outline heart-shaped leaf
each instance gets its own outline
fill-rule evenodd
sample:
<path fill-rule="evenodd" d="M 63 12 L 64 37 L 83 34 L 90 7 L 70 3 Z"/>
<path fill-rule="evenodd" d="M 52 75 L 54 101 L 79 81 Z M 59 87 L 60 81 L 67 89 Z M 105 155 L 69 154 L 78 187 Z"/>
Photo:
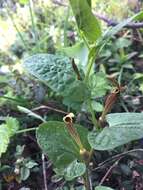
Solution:
<path fill-rule="evenodd" d="M 88 3 L 87 0 L 69 0 L 70 3 L 73 11 L 74 15 L 75 16 L 78 27 L 83 33 L 88 40 L 92 43 L 95 43 L 97 39 L 101 36 L 101 29 L 99 23 L 97 19 L 93 14 L 91 10 L 91 8 Z"/>
<path fill-rule="evenodd" d="M 76 110 L 81 108 L 82 103 L 90 96 L 90 92 L 86 85 L 82 81 L 78 80 L 71 63 L 70 59 L 67 57 L 57 55 L 47 54 L 38 54 L 33 56 L 32 56 L 25 60 L 24 63 L 24 67 L 30 74 L 46 84 L 48 86 L 54 91 L 57 92 L 64 97 L 65 97 L 63 102 L 67 105 L 72 107 L 72 108 Z M 74 105 L 77 103 L 78 107 Z"/>
<path fill-rule="evenodd" d="M 24 67 L 28 72 L 28 73 L 32 75 L 38 79 L 43 82 L 53 90 L 53 91 L 58 92 L 61 94 L 64 94 L 67 90 L 77 78 L 72 67 L 72 65 L 70 59 L 67 57 L 59 55 L 45 54 L 37 54 L 27 58 L 24 62 Z"/>
<path fill-rule="evenodd" d="M 70 135 L 66 127 L 64 122 L 53 121 L 49 121 L 49 122 L 41 124 L 38 129 L 37 132 L 37 140 L 44 153 L 48 155 L 48 157 L 52 160 L 55 167 L 60 169 L 64 169 L 70 165 L 74 160 L 82 161 L 79 151 L 80 151 L 79 148 L 75 142 Z M 83 144 L 86 149 L 90 149 L 90 147 L 87 140 L 87 136 L 88 130 L 83 127 L 79 125 L 74 125 L 74 126 L 77 130 L 80 136 L 82 144 Z"/>
<path fill-rule="evenodd" d="M 91 147 L 97 150 L 108 150 L 113 149 L 119 146 L 127 143 L 133 140 L 135 140 L 139 139 L 143 137 L 143 113 L 114 113 L 116 114 L 111 114 L 107 115 L 107 122 L 109 123 L 109 127 L 105 127 L 101 132 L 93 132 L 89 133 L 88 138 Z"/>

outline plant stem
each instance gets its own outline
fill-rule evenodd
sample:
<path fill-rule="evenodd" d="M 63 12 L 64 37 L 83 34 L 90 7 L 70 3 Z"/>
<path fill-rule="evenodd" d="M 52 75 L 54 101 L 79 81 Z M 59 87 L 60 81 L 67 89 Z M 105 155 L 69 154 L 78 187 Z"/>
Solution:
<path fill-rule="evenodd" d="M 120 86 L 121 84 L 122 76 L 124 68 L 123 66 L 122 66 L 119 73 L 118 82 Z"/>
<path fill-rule="evenodd" d="M 95 56 L 93 56 L 89 61 L 87 69 L 87 73 L 86 73 L 85 77 L 84 81 L 85 79 L 85 82 L 87 82 L 91 71 L 93 65 L 95 60 Z"/>
<path fill-rule="evenodd" d="M 81 31 L 80 32 L 78 28 L 77 27 L 78 32 L 83 40 L 89 51 L 90 51 L 90 46 L 87 40 L 84 35 Z"/>
<path fill-rule="evenodd" d="M 103 45 L 99 45 L 99 48 L 97 44 L 95 47 L 90 47 L 89 58 L 87 71 L 85 76 L 85 80 L 84 78 L 85 82 L 87 82 L 92 68 L 94 64 L 95 60 L 95 58 L 99 55 L 103 48 L 104 48 L 105 44 L 101 44 Z M 98 48 L 98 52 L 97 50 Z"/>
<path fill-rule="evenodd" d="M 84 183 L 84 187 L 85 185 L 86 190 L 92 190 L 91 180 L 90 179 L 88 167 L 87 166 L 86 171 L 83 177 Z"/>
<path fill-rule="evenodd" d="M 125 111 L 125 112 L 129 112 L 129 111 L 122 98 L 120 98 L 120 101 L 121 105 Z"/>
<path fill-rule="evenodd" d="M 93 108 L 91 104 L 91 100 L 88 100 L 88 104 L 89 110 L 91 114 L 92 118 L 92 122 L 93 122 L 95 128 L 97 129 L 101 128 L 100 127 L 96 118 L 95 115 Z"/>
<path fill-rule="evenodd" d="M 42 153 L 42 166 L 43 170 L 44 184 L 45 190 L 48 190 L 47 183 L 46 170 L 45 157 L 44 153 L 43 155 Z"/>
<path fill-rule="evenodd" d="M 26 132 L 33 131 L 37 129 L 37 127 L 33 127 L 35 128 L 30 128 L 17 131 L 16 134 L 18 134 Z"/>
<path fill-rule="evenodd" d="M 70 7 L 68 7 L 66 16 L 64 24 L 64 47 L 67 47 L 68 45 L 67 32 L 68 25 L 68 21 L 70 14 Z"/>
<path fill-rule="evenodd" d="M 34 19 L 32 8 L 32 1 L 30 0 L 29 1 L 28 5 L 29 3 L 29 10 L 31 19 L 32 27 L 34 35 L 34 37 L 35 39 L 34 38 L 35 42 L 38 40 L 37 37 L 35 24 Z"/>
<path fill-rule="evenodd" d="M 85 76 L 85 82 L 89 81 L 88 80 L 88 79 L 90 72 L 91 69 L 93 64 L 92 65 L 92 60 L 90 60 L 88 64 L 87 72 Z"/>

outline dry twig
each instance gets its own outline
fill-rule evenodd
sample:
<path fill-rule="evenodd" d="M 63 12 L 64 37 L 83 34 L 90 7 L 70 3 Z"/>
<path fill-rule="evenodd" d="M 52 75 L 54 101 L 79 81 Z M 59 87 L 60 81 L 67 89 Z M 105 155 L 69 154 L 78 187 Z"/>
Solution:
<path fill-rule="evenodd" d="M 57 109 L 49 106 L 42 105 L 42 106 L 37 107 L 33 109 L 32 110 L 32 111 L 36 111 L 42 109 L 46 109 L 60 113 L 68 115 L 67 114 L 69 113 L 62 110 Z"/>
<path fill-rule="evenodd" d="M 45 156 L 42 152 L 42 164 L 43 174 L 44 182 L 44 186 L 45 190 L 48 190 L 46 176 L 46 171 L 45 160 Z"/>
<path fill-rule="evenodd" d="M 136 152 L 143 152 L 143 149 L 133 149 L 135 150 L 130 150 L 116 155 L 111 157 L 103 162 L 102 161 L 99 165 L 98 163 L 98 167 L 94 168 L 93 171 L 95 171 L 99 169 L 101 169 L 101 167 L 102 167 L 109 163 L 110 162 L 114 161 L 115 160 L 123 157 L 127 155 L 128 154 L 130 154 Z"/>
<path fill-rule="evenodd" d="M 106 173 L 101 180 L 102 181 L 98 184 L 101 185 L 102 185 L 106 179 L 112 171 L 118 164 L 121 159 L 120 157 L 107 171 Z"/>

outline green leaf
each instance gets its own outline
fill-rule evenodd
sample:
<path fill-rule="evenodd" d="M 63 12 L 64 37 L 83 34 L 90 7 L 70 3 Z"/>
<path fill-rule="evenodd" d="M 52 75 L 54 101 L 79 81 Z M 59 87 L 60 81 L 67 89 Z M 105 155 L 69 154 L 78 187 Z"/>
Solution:
<path fill-rule="evenodd" d="M 143 94 L 143 73 L 135 73 L 133 77 L 134 77 L 134 80 L 138 80 L 139 85 L 139 89 Z"/>
<path fill-rule="evenodd" d="M 71 101 L 69 97 L 64 97 L 63 102 L 63 104 L 73 109 L 73 110 L 80 111 L 82 107 L 83 102 L 81 102 Z"/>
<path fill-rule="evenodd" d="M 53 121 L 49 121 L 49 122 L 41 124 L 38 129 L 36 135 L 37 133 L 37 140 L 44 153 L 48 155 L 48 156 L 53 162 L 54 166 L 60 169 L 64 169 L 76 159 L 79 161 L 81 161 L 81 157 L 79 153 L 79 148 L 68 132 L 64 122 Z M 87 129 L 86 129 L 79 125 L 74 125 L 80 135 L 81 141 L 85 148 L 90 149 L 87 139 L 87 133 L 88 133 Z"/>
<path fill-rule="evenodd" d="M 5 124 L 1 124 L 0 127 L 0 158 L 3 152 L 4 153 L 5 153 L 7 149 L 8 145 L 10 141 L 10 137 L 13 136 L 18 129 L 19 127 L 18 121 L 15 118 L 7 117 L 5 121 L 6 122 Z"/>
<path fill-rule="evenodd" d="M 104 186 L 98 186 L 94 189 L 97 190 L 112 190 L 114 189 Z"/>
<path fill-rule="evenodd" d="M 20 170 L 20 180 L 24 181 L 25 180 L 28 178 L 30 174 L 30 170 L 26 167 L 22 167 Z"/>
<path fill-rule="evenodd" d="M 28 168 L 29 169 L 30 169 L 38 165 L 35 161 L 31 160 L 29 161 L 24 165 Z"/>
<path fill-rule="evenodd" d="M 121 37 L 121 38 L 116 39 L 115 45 L 117 49 L 120 49 L 128 47 L 133 43 L 131 41 L 125 38 Z"/>
<path fill-rule="evenodd" d="M 1 158 L 1 154 L 5 152 L 6 152 L 9 142 L 9 135 L 5 124 L 1 124 L 3 125 L 0 125 L 0 156 Z"/>
<path fill-rule="evenodd" d="M 139 91 L 140 90 L 143 94 L 143 83 L 140 83 Z"/>
<path fill-rule="evenodd" d="M 87 86 L 84 82 L 78 80 L 76 81 L 69 87 L 64 95 L 63 103 L 71 108 L 75 110 L 80 111 L 81 108 L 83 103 L 89 99 L 91 95 L 90 92 L 89 88 Z"/>
<path fill-rule="evenodd" d="M 99 97 L 105 95 L 108 89 L 109 91 L 110 87 L 106 78 L 106 75 L 102 72 L 97 72 L 99 73 L 94 73 L 90 76 L 89 81 L 89 88 L 91 89 L 91 93 L 92 97 L 98 96 Z"/>
<path fill-rule="evenodd" d="M 15 133 L 19 128 L 19 124 L 16 118 L 8 117 L 7 117 L 5 121 L 6 121 L 5 127 L 6 127 L 9 137 L 13 136 Z"/>
<path fill-rule="evenodd" d="M 138 125 L 142 127 L 143 125 L 143 113 L 115 113 L 113 114 L 108 114 L 106 117 L 107 122 L 108 122 L 110 127 L 116 127 L 120 126 L 121 127 L 125 125 L 137 125 L 138 128 Z"/>
<path fill-rule="evenodd" d="M 17 106 L 17 107 L 19 110 L 20 111 L 24 113 L 28 114 L 28 116 L 30 116 L 40 120 L 44 122 L 46 121 L 39 115 L 26 108 L 21 106 Z"/>
<path fill-rule="evenodd" d="M 83 102 L 90 97 L 90 92 L 85 83 L 81 81 L 77 80 L 79 81 L 75 81 L 70 87 L 64 95 L 64 97 L 68 97 L 71 101 L 79 102 Z"/>
<path fill-rule="evenodd" d="M 100 102 L 94 101 L 92 101 L 91 104 L 92 104 L 92 108 L 97 112 L 102 112 L 104 107 L 103 106 Z"/>
<path fill-rule="evenodd" d="M 101 29 L 97 19 L 93 14 L 89 5 L 87 1 L 88 0 L 69 0 L 70 3 L 78 26 L 79 30 L 81 30 L 86 38 L 92 43 L 95 43 L 97 39 L 101 36 Z"/>
<path fill-rule="evenodd" d="M 135 73 L 133 76 L 135 80 L 138 79 L 139 79 L 143 80 L 143 73 Z"/>
<path fill-rule="evenodd" d="M 86 165 L 83 163 L 79 162 L 78 163 L 76 159 L 75 161 L 74 161 L 70 164 L 69 165 L 64 171 L 64 175 L 66 180 L 69 181 L 70 181 L 77 177 L 81 176 L 85 173 L 86 169 Z"/>
<path fill-rule="evenodd" d="M 110 150 L 115 148 L 119 146 L 130 142 L 131 141 L 139 139 L 143 137 L 143 113 L 117 113 L 115 114 L 111 114 L 107 115 L 107 122 L 109 123 L 109 127 L 105 127 L 101 132 L 93 132 L 89 133 L 88 138 L 91 147 L 97 150 Z"/>
<path fill-rule="evenodd" d="M 58 92 L 64 95 L 64 94 L 67 90 L 77 78 L 75 73 L 74 73 L 70 59 L 67 57 L 59 55 L 45 54 L 38 54 L 27 58 L 24 62 L 24 68 L 32 75 L 38 79 L 43 82 L 53 90 L 53 91 Z"/>
<path fill-rule="evenodd" d="M 74 45 L 70 47 L 63 48 L 61 51 L 67 55 L 69 57 L 74 58 L 79 60 L 83 67 L 83 69 L 84 71 L 88 61 L 88 59 L 89 50 L 88 49 L 84 42 L 80 42 L 78 43 L 77 43 Z"/>
<path fill-rule="evenodd" d="M 86 85 L 81 81 L 77 80 L 77 77 L 72 67 L 72 65 L 70 59 L 64 56 L 59 55 L 45 54 L 38 54 L 28 58 L 28 59 L 24 61 L 24 66 L 25 68 L 29 73 L 37 78 L 48 86 L 54 91 L 59 93 L 63 96 L 65 97 L 63 102 L 67 105 L 71 105 L 72 108 L 76 110 L 80 108 L 84 100 L 85 100 L 90 96 L 90 92 Z M 27 113 L 32 116 L 42 119 L 38 116 L 32 112 L 30 112 L 25 108 L 19 107 L 19 109 Z M 77 103 L 78 107 L 74 105 Z"/>

